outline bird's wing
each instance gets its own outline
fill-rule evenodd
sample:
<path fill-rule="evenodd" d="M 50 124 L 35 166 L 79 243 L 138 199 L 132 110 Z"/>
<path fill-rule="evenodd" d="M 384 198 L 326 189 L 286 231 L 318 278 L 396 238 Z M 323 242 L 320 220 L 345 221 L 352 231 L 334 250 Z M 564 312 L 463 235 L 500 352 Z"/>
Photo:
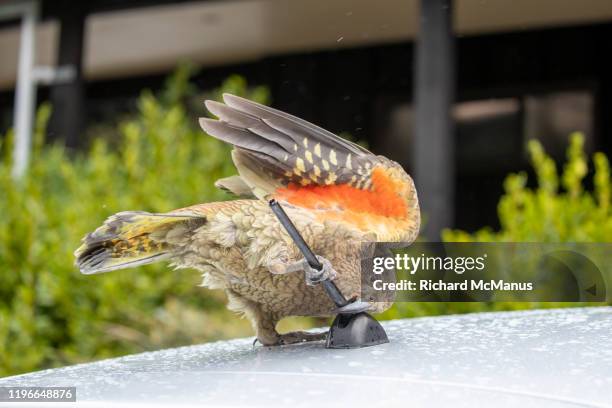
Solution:
<path fill-rule="evenodd" d="M 200 118 L 200 124 L 207 133 L 234 146 L 232 157 L 241 178 L 256 197 L 264 199 L 277 198 L 297 206 L 324 212 L 328 216 L 334 212 L 346 221 L 357 225 L 361 214 L 389 217 L 405 217 L 408 210 L 405 201 L 401 196 L 402 191 L 414 188 L 410 179 L 397 164 L 381 156 L 376 156 L 364 148 L 304 120 L 266 106 L 232 95 L 224 94 L 224 103 L 206 100 L 206 107 L 219 119 Z M 346 216 L 350 214 L 354 218 L 351 222 Z M 368 225 L 359 228 L 369 230 Z"/>
<path fill-rule="evenodd" d="M 219 120 L 200 118 L 200 124 L 207 133 L 234 146 L 233 159 L 243 179 L 255 188 L 260 197 L 274 193 L 278 187 L 285 187 L 292 183 L 299 186 L 317 185 L 350 184 L 358 188 L 367 187 L 367 168 L 371 168 L 379 159 L 364 148 L 303 120 L 285 113 L 236 96 L 224 94 L 224 104 L 213 101 L 206 101 L 206 106 Z M 251 172 L 257 173 L 254 178 Z"/>

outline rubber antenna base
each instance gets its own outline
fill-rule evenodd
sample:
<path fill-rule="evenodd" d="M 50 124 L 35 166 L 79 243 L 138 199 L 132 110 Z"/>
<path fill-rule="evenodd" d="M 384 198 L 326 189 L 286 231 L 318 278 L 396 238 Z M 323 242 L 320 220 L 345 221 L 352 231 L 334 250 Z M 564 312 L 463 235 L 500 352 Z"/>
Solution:
<path fill-rule="evenodd" d="M 389 342 L 388 338 L 383 328 L 377 320 L 367 313 L 363 312 L 355 314 L 338 314 L 331 325 L 326 342 L 326 348 L 337 349 L 343 349 L 358 348 L 372 346 Z"/>

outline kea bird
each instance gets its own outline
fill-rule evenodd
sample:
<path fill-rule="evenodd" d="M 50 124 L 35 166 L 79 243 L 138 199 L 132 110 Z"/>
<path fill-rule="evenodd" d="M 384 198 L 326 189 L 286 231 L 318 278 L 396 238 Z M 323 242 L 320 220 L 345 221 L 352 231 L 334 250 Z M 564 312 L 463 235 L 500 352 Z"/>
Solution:
<path fill-rule="evenodd" d="M 333 265 L 331 277 L 346 298 L 359 298 L 361 290 L 361 261 L 366 256 L 363 243 L 410 243 L 416 238 L 420 224 L 420 213 L 414 182 L 399 164 L 294 116 L 230 94 L 224 94 L 224 103 L 205 101 L 206 108 L 219 119 L 200 118 L 200 124 L 206 133 L 233 146 L 232 159 L 239 175 L 218 180 L 215 185 L 238 196 L 237 200 L 199 204 L 165 213 L 134 211 L 120 212 L 108 218 L 103 225 L 83 238 L 82 244 L 75 252 L 77 266 L 83 274 L 101 273 L 165 260 L 177 268 L 193 268 L 203 273 L 203 286 L 214 289 L 223 289 L 228 296 L 228 309 L 241 313 L 249 319 L 262 345 L 277 345 L 323 339 L 324 333 L 293 332 L 279 335 L 275 327 L 282 318 L 290 316 L 331 316 L 336 308 L 321 286 L 309 286 L 302 274 L 293 272 L 303 270 L 304 262 L 298 249 L 268 206 L 268 200 L 275 199 L 281 204 L 307 243 L 324 262 Z M 370 303 L 370 312 L 382 312 L 393 304 L 390 300 Z"/>

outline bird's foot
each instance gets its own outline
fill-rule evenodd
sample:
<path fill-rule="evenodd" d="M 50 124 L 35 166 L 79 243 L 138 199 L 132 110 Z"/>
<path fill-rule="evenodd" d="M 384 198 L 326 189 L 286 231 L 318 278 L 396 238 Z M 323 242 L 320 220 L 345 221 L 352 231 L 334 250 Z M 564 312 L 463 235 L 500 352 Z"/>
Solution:
<path fill-rule="evenodd" d="M 311 267 L 305 259 L 296 262 L 285 264 L 287 263 L 278 262 L 268 265 L 268 268 L 272 274 L 286 274 L 304 270 L 306 283 L 309 286 L 313 286 L 325 280 L 334 280 L 337 274 L 329 260 L 321 256 L 317 255 L 318 260 L 323 266 L 322 270 L 317 270 Z"/>
<path fill-rule="evenodd" d="M 284 345 L 308 342 L 325 340 L 328 332 L 314 333 L 307 332 L 303 331 L 296 331 L 279 335 L 279 339 L 276 345 Z"/>

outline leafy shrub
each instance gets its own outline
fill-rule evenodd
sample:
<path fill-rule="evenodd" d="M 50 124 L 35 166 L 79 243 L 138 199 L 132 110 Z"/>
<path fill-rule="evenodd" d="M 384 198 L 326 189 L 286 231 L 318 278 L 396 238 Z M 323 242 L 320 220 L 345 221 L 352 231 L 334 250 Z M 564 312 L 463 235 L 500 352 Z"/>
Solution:
<path fill-rule="evenodd" d="M 576 133 L 571 136 L 567 154 L 567 162 L 563 165 L 563 173 L 559 176 L 555 163 L 544 151 L 540 143 L 534 140 L 528 143 L 528 150 L 538 183 L 537 189 L 527 188 L 527 176 L 525 172 L 509 175 L 504 182 L 505 194 L 499 202 L 498 209 L 501 230 L 496 232 L 487 227 L 472 234 L 462 231 L 447 230 L 443 232 L 443 240 L 450 242 L 478 241 L 487 242 L 612 242 L 611 180 L 609 162 L 606 156 L 599 152 L 594 154 L 593 192 L 586 191 L 583 183 L 588 171 L 587 158 L 583 149 L 584 138 L 580 133 Z"/>
<path fill-rule="evenodd" d="M 527 146 L 533 168 L 537 177 L 538 184 L 535 189 L 527 188 L 527 173 L 509 174 L 504 183 L 505 193 L 501 198 L 498 205 L 498 212 L 501 228 L 498 232 L 486 227 L 473 233 L 456 230 L 444 230 L 442 236 L 444 242 L 612 242 L 611 180 L 609 162 L 604 153 L 595 153 L 593 160 L 594 165 L 593 192 L 587 191 L 583 184 L 588 172 L 587 159 L 583 149 L 583 136 L 577 133 L 571 136 L 567 154 L 567 161 L 559 178 L 555 162 L 544 151 L 540 143 L 534 140 L 530 141 Z M 580 303 L 530 303 L 518 302 L 480 303 L 398 303 L 383 316 L 387 318 L 499 310 L 515 310 L 520 309 L 585 305 Z"/>
<path fill-rule="evenodd" d="M 169 80 L 164 92 L 159 97 L 144 91 L 138 102 L 137 114 L 117 125 L 113 135 L 95 138 L 86 152 L 72 152 L 59 144 L 49 145 L 44 143 L 45 125 L 52 109 L 44 104 L 38 112 L 31 165 L 26 176 L 16 183 L 11 177 L 12 134 L 2 139 L 0 169 L 0 346 L 0 376 L 150 349 L 250 334 L 248 322 L 229 317 L 222 293 L 197 287 L 201 279 L 196 271 L 171 271 L 165 265 L 155 265 L 103 275 L 82 276 L 73 265 L 73 253 L 83 235 L 97 227 L 108 215 L 128 209 L 163 212 L 201 202 L 228 199 L 226 195 L 212 186 L 215 179 L 235 173 L 230 159 L 228 146 L 204 134 L 197 124 L 197 116 L 187 115 L 185 96 L 195 91 L 188 86 L 189 70 L 183 67 Z M 235 76 L 229 78 L 215 94 L 227 91 L 267 103 L 267 91 L 263 88 L 248 89 L 243 78 Z M 200 114 L 205 112 L 199 97 Z"/>

